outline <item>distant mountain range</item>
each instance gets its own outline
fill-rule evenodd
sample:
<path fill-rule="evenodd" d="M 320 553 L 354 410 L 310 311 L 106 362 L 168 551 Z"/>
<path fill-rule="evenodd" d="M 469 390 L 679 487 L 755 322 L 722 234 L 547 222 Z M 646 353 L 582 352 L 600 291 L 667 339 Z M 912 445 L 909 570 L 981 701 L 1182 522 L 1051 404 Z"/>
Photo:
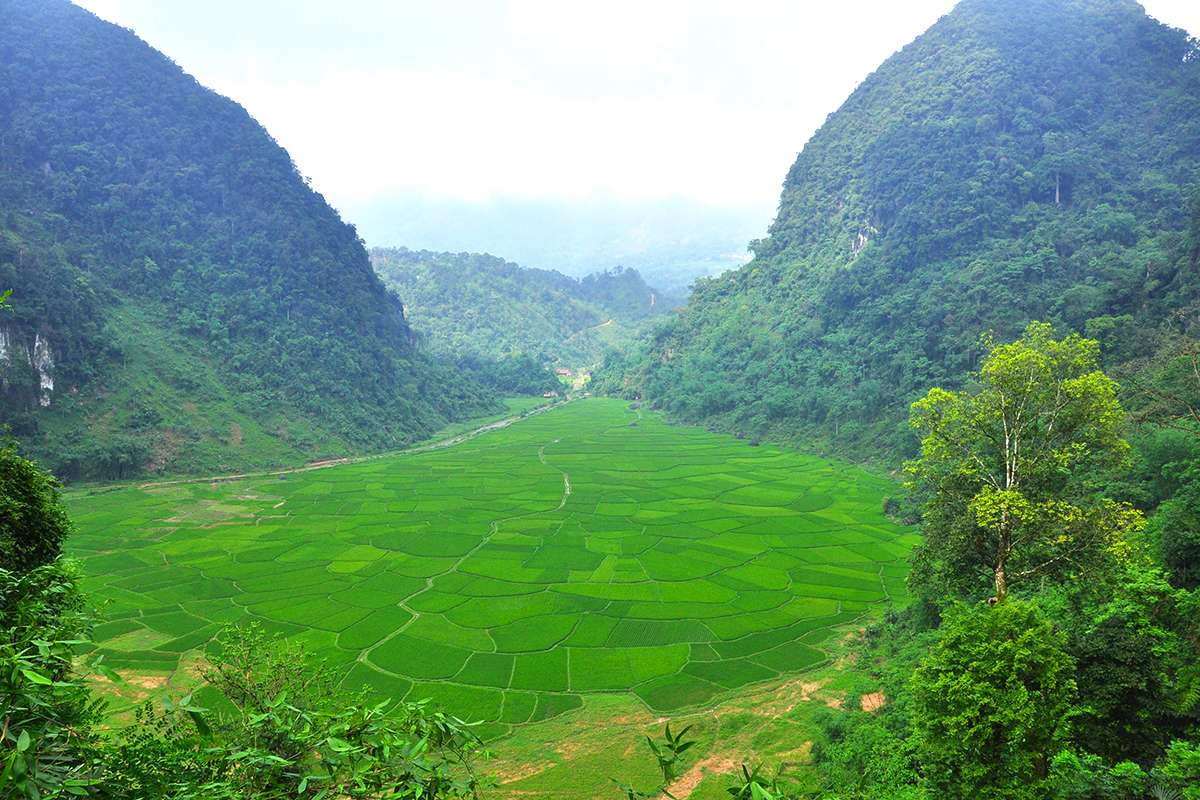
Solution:
<path fill-rule="evenodd" d="M 637 270 L 616 268 L 577 279 L 552 270 L 528 269 L 490 255 L 372 248 L 371 261 L 383 281 L 403 298 L 408 320 L 434 351 L 455 358 L 474 355 L 496 360 L 524 354 L 568 368 L 588 367 L 598 362 L 604 350 L 627 340 L 646 321 L 669 310 L 671 301 L 646 284 Z"/>
<path fill-rule="evenodd" d="M 739 267 L 748 260 L 747 243 L 763 235 L 770 220 L 767 213 L 709 207 L 684 200 L 639 203 L 603 198 L 568 203 L 501 198 L 476 203 L 422 195 L 411 195 L 379 200 L 349 210 L 364 238 L 373 245 L 456 252 L 488 252 L 530 268 L 553 269 L 578 278 L 620 266 L 639 270 L 648 282 L 670 295 L 682 299 L 695 278 L 711 276 Z"/>

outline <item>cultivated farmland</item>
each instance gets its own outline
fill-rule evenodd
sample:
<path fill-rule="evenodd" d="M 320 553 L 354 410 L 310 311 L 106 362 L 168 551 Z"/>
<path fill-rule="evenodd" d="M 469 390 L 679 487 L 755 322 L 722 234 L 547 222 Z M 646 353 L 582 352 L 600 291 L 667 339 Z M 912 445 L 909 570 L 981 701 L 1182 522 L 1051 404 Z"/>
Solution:
<path fill-rule="evenodd" d="M 671 712 L 709 702 L 722 693 L 819 664 L 833 628 L 904 592 L 905 559 L 914 537 L 882 516 L 882 499 L 895 486 L 853 467 L 666 423 L 616 400 L 579 400 L 452 447 L 279 476 L 78 493 L 69 498 L 79 530 L 72 547 L 88 572 L 89 589 L 108 606 L 96 636 L 112 667 L 171 674 L 185 654 L 204 647 L 224 624 L 252 619 L 298 638 L 345 668 L 346 681 L 395 696 L 432 697 L 463 717 L 486 720 L 489 735 L 577 708 L 584 693 L 631 692 L 655 712 Z"/>

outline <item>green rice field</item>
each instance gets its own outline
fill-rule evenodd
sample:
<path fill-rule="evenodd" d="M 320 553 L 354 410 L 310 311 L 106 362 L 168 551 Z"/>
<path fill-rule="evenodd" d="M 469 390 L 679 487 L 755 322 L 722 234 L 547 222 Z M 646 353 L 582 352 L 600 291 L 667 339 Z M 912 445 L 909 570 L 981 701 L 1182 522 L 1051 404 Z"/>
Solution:
<path fill-rule="evenodd" d="M 834 629 L 901 595 L 913 533 L 882 516 L 882 502 L 895 484 L 850 466 L 672 424 L 615 400 L 585 398 L 452 446 L 283 475 L 75 492 L 67 498 L 78 529 L 71 547 L 88 572 L 87 589 L 107 605 L 95 638 L 113 668 L 172 675 L 225 625 L 256 619 L 269 629 L 296 636 L 345 670 L 345 682 L 412 699 L 431 697 L 464 718 L 485 721 L 487 735 L 501 736 L 514 725 L 547 719 L 581 706 L 585 695 L 616 692 L 635 697 L 655 714 L 703 706 L 734 690 L 819 665 Z"/>

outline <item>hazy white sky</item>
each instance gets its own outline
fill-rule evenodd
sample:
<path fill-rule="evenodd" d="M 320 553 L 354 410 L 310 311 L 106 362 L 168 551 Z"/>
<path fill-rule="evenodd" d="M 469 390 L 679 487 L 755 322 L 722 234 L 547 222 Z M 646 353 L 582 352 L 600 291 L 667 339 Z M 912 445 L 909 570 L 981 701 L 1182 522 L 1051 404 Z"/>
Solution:
<path fill-rule="evenodd" d="M 407 0 L 76 0 L 105 19 L 129 27 L 205 84 L 243 104 L 275 136 L 335 206 L 361 208 L 384 196 L 415 193 L 474 201 L 505 197 L 571 201 L 612 198 L 614 202 L 648 202 L 674 197 L 721 207 L 773 211 L 785 172 L 807 138 L 873 68 L 951 9 L 951 0 Z M 1165 22 L 1200 34 L 1200 1 L 1146 0 L 1148 11 Z"/>

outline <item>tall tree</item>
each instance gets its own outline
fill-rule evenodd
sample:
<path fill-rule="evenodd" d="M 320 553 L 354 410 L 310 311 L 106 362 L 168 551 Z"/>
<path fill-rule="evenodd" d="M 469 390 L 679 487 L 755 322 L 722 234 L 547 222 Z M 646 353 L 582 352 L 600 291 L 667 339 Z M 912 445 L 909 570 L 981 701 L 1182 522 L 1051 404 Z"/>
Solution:
<path fill-rule="evenodd" d="M 996 601 L 1004 598 L 1013 584 L 1041 576 L 1060 576 L 1086 569 L 1119 550 L 1124 536 L 1144 522 L 1140 513 L 1128 506 L 1097 495 L 1082 477 L 1087 471 L 1119 464 L 1129 448 L 1121 436 L 1124 415 L 1116 394 L 1116 384 L 1099 369 L 1099 344 L 1074 334 L 1058 341 L 1050 324 L 1032 323 L 1019 340 L 1009 344 L 987 343 L 988 354 L 970 389 L 956 392 L 935 388 L 912 406 L 911 425 L 922 437 L 920 456 L 907 465 L 911 486 L 924 500 L 924 543 L 915 555 L 912 582 L 922 596 L 936 601 L 956 597 L 978 598 L 990 579 Z"/>
<path fill-rule="evenodd" d="M 1136 403 L 1135 419 L 1200 436 L 1200 341 L 1185 334 L 1168 334 L 1165 342 L 1151 357 L 1133 362 L 1128 380 L 1122 379 Z M 1184 321 L 1195 313 L 1195 309 L 1186 309 L 1175 317 Z"/>
<path fill-rule="evenodd" d="M 59 498 L 58 484 L 55 479 L 21 456 L 10 446 L 0 447 L 0 569 L 19 575 L 55 561 L 61 553 L 61 546 L 70 529 L 70 524 Z"/>
<path fill-rule="evenodd" d="M 1179 478 L 1180 487 L 1171 498 L 1162 504 L 1151 521 L 1151 538 L 1156 541 L 1163 563 L 1174 584 L 1189 590 L 1200 589 L 1200 464 L 1187 464 Z"/>
<path fill-rule="evenodd" d="M 100 710 L 84 683 L 76 679 L 77 646 L 91 628 L 75 569 L 60 558 L 62 542 L 70 528 L 54 478 L 18 455 L 12 447 L 0 447 L 0 797 L 38 799 L 85 795 L 91 740 Z"/>

